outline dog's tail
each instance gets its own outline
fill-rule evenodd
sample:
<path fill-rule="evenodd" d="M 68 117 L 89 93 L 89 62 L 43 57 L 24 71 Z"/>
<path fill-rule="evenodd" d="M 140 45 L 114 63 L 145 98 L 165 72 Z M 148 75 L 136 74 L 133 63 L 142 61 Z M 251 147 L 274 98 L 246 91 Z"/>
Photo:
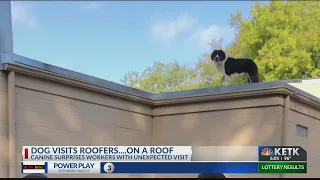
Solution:
<path fill-rule="evenodd" d="M 258 69 L 257 65 L 253 62 L 252 66 L 252 70 L 254 70 L 250 73 L 249 74 L 249 78 L 250 76 L 251 83 L 259 83 L 259 76 Z"/>

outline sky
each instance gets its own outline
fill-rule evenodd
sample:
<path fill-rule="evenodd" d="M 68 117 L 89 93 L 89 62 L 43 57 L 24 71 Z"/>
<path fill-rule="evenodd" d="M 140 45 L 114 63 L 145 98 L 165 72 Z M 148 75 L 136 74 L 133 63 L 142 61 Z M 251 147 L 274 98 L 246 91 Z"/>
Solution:
<path fill-rule="evenodd" d="M 209 42 L 215 38 L 223 38 L 225 44 L 232 42 L 234 34 L 228 23 L 232 13 L 236 13 L 238 8 L 244 14 L 244 18 L 249 17 L 250 6 L 255 1 L 139 1 L 128 2 L 122 1 L 12 1 L 12 17 L 15 53 L 30 58 L 47 63 L 115 82 L 120 83 L 126 73 L 133 71 L 141 72 L 155 61 L 170 63 L 176 61 L 188 65 L 194 65 L 203 54 L 210 51 Z"/>

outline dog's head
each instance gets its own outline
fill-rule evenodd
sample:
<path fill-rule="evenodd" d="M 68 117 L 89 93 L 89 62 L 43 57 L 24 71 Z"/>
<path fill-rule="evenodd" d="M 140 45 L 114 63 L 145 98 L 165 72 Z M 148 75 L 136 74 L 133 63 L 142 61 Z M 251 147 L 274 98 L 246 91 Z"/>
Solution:
<path fill-rule="evenodd" d="M 219 65 L 226 59 L 226 55 L 224 51 L 222 50 L 214 50 L 211 55 L 211 58 L 213 62 L 217 65 Z"/>

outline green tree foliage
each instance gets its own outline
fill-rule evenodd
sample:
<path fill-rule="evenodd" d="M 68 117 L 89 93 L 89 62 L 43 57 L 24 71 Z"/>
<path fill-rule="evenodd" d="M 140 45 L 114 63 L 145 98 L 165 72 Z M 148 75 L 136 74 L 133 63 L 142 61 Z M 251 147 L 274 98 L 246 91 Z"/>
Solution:
<path fill-rule="evenodd" d="M 255 60 L 259 67 L 261 80 L 268 81 L 283 79 L 290 79 L 316 77 L 320 77 L 320 46 L 319 42 L 320 38 L 320 1 L 291 1 L 287 2 L 281 1 L 271 1 L 270 3 L 263 5 L 256 3 L 252 6 L 251 14 L 251 18 L 247 20 L 243 20 L 241 12 L 231 17 L 231 24 L 236 28 L 238 33 L 235 41 L 231 48 L 232 54 L 238 57 L 249 57 Z"/>
<path fill-rule="evenodd" d="M 210 45 L 212 49 L 225 49 L 228 55 L 237 58 L 244 57 L 253 59 L 257 64 L 259 68 L 259 73 L 261 81 L 270 81 L 282 79 L 311 78 L 320 77 L 320 1 L 272 1 L 263 5 L 257 2 L 252 6 L 249 19 L 244 19 L 242 13 L 239 11 L 231 17 L 229 22 L 231 26 L 235 28 L 235 38 L 233 43 L 224 48 L 222 48 L 222 39 L 213 41 Z M 210 58 L 210 54 L 204 54 L 202 58 L 198 60 L 197 66 L 191 67 L 181 65 L 177 62 L 166 64 L 158 62 L 153 63 L 153 66 L 149 67 L 142 73 L 132 72 L 126 74 L 122 82 L 126 85 L 151 92 L 163 92 L 201 88 L 212 87 L 217 87 L 220 79 Z M 243 76 L 232 78 L 231 84 L 245 84 Z"/>
<path fill-rule="evenodd" d="M 189 67 L 185 65 L 181 65 L 177 62 L 165 64 L 157 61 L 153 63 L 153 65 L 147 68 L 141 73 L 131 72 L 127 73 L 122 81 L 125 85 L 136 88 L 155 93 L 194 89 L 217 86 L 217 82 L 215 80 L 216 74 L 212 64 L 211 66 L 205 66 L 211 62 L 204 60 L 200 60 L 196 66 L 197 67 Z"/>
<path fill-rule="evenodd" d="M 145 69 L 142 73 L 133 72 L 127 73 L 122 81 L 126 84 L 126 85 L 140 89 L 150 92 L 163 92 L 174 91 L 197 88 L 196 85 L 197 85 L 196 78 L 196 73 L 194 68 L 188 67 L 184 65 L 181 65 L 177 62 L 167 64 L 156 61 L 153 65 Z"/>

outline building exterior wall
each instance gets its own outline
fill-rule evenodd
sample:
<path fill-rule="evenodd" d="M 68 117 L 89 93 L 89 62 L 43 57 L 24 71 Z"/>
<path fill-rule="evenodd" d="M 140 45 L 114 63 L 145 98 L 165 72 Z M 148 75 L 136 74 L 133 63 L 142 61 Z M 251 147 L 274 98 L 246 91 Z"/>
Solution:
<path fill-rule="evenodd" d="M 172 106 L 155 108 L 154 127 L 154 144 L 161 145 L 183 145 L 216 146 L 248 146 L 271 145 L 281 145 L 281 127 L 283 116 L 283 97 L 273 96 L 261 98 L 233 99 L 222 101 L 216 101 L 205 103 Z M 255 175 L 231 175 L 227 174 L 226 177 L 263 177 Z M 265 177 L 280 177 L 277 175 L 265 175 Z M 175 175 L 166 175 L 174 177 Z M 190 174 L 190 177 L 195 176 Z"/>
<path fill-rule="evenodd" d="M 314 177 L 319 177 L 320 157 L 319 153 L 320 151 L 319 136 L 320 138 L 320 112 L 314 108 L 311 107 L 302 102 L 294 99 L 290 101 L 290 107 L 286 132 L 286 144 L 294 146 L 294 145 L 303 147 L 307 151 L 308 165 L 307 174 L 295 175 L 285 175 L 284 177 L 310 177 L 316 178 Z M 308 132 L 307 137 L 302 137 L 297 135 L 297 125 L 299 125 L 307 128 Z"/>
<path fill-rule="evenodd" d="M 128 145 L 152 145 L 152 107 L 141 104 L 128 101 L 118 98 L 97 93 L 49 81 L 17 74 L 16 79 L 16 144 L 17 170 L 21 169 L 21 158 L 22 146 L 31 145 Z M 80 177 L 93 177 L 90 175 L 77 175 Z M 49 175 L 49 177 L 63 177 L 60 175 Z M 19 172 L 17 172 L 18 177 L 24 176 Z M 97 178 L 102 175 L 93 175 Z"/>
<path fill-rule="evenodd" d="M 299 176 L 312 177 L 319 177 L 317 170 L 320 166 L 318 153 L 320 149 L 318 138 L 320 134 L 320 111 L 308 105 L 291 97 L 289 106 L 285 106 L 285 96 L 276 94 L 271 94 L 262 96 L 234 97 L 228 99 L 205 101 L 201 102 L 158 105 L 154 106 L 74 86 L 46 79 L 15 73 L 15 118 L 16 176 L 20 177 L 24 176 L 20 172 L 22 146 L 29 145 L 181 145 L 236 146 L 283 145 L 298 145 L 304 147 L 308 153 L 308 174 Z M 8 75 L 1 71 L 0 79 L 0 177 L 9 177 L 8 122 Z M 198 175 L 168 174 L 128 174 L 124 175 L 108 175 L 108 177 L 194 177 Z M 296 135 L 296 125 L 301 125 L 308 128 L 308 138 L 303 138 Z M 234 175 L 226 174 L 227 177 L 278 177 L 281 175 Z M 68 177 L 104 177 L 101 175 L 71 175 Z M 65 175 L 49 175 L 49 177 L 64 177 Z M 300 175 L 283 175 L 282 177 L 296 177 Z M 283 129 L 283 120 L 287 120 L 285 124 L 285 131 Z M 285 132 L 285 139 L 281 134 Z"/>
<path fill-rule="evenodd" d="M 8 150 L 9 152 L 8 145 L 9 147 L 8 138 L 8 102 L 7 104 L 8 98 L 8 89 L 7 74 L 4 72 L 0 71 L 0 178 L 4 178 L 9 176 L 9 170 L 8 166 L 9 166 L 6 160 L 8 156 Z"/>

